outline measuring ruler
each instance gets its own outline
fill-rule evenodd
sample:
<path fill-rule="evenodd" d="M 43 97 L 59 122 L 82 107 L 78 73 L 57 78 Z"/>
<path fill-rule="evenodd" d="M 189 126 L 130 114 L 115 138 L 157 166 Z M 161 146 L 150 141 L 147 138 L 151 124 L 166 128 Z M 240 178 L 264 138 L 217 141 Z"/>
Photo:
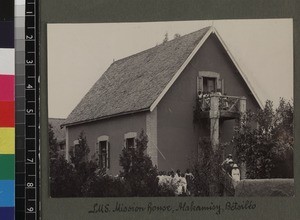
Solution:
<path fill-rule="evenodd" d="M 38 61 L 39 57 L 38 38 L 38 21 L 38 2 L 35 0 L 25 0 L 25 21 L 24 25 L 25 31 L 24 37 L 25 51 L 25 59 L 23 65 L 22 63 L 17 66 L 17 70 L 19 69 L 19 75 L 24 74 L 24 82 L 16 85 L 16 94 L 23 94 L 23 100 L 21 95 L 17 101 L 16 108 L 16 126 L 16 140 L 17 156 L 16 167 L 16 219 L 36 220 L 39 219 L 39 70 Z M 20 159 L 23 154 L 23 160 Z M 23 127 L 19 126 L 23 123 Z"/>

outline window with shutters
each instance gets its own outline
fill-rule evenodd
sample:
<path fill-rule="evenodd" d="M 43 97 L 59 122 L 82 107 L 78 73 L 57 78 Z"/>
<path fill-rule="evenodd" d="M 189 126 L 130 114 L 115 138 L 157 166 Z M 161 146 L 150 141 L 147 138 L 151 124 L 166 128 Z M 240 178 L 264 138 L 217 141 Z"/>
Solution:
<path fill-rule="evenodd" d="M 110 151 L 109 138 L 107 135 L 103 135 L 103 136 L 98 137 L 97 141 L 96 154 L 98 156 L 99 166 L 101 168 L 109 169 L 110 167 Z"/>
<path fill-rule="evenodd" d="M 204 93 L 202 94 L 221 92 L 219 93 L 224 94 L 224 80 L 220 78 L 220 74 L 215 72 L 205 71 L 200 71 L 198 76 L 197 79 L 197 94 L 199 94 L 199 92 Z"/>

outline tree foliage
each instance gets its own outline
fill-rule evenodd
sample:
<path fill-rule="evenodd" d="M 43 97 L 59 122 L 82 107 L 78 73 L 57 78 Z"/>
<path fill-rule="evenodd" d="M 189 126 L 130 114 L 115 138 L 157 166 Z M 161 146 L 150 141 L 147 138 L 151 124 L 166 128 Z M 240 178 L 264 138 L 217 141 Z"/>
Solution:
<path fill-rule="evenodd" d="M 273 104 L 271 101 L 267 101 L 264 108 L 255 113 L 249 111 L 241 120 L 240 126 L 236 127 L 232 142 L 234 147 L 237 158 L 245 158 L 247 166 L 247 178 L 260 179 L 260 178 L 291 177 L 293 176 L 293 114 L 294 110 L 292 104 L 284 99 L 280 99 L 279 106 L 274 110 Z"/>
<path fill-rule="evenodd" d="M 174 39 L 181 37 L 182 36 L 178 33 L 175 33 L 174 35 Z"/>
<path fill-rule="evenodd" d="M 53 197 L 74 197 L 78 196 L 78 194 L 80 187 L 78 182 L 77 179 L 76 171 L 72 165 L 61 156 L 55 160 L 51 160 L 50 163 L 50 196 Z"/>
<path fill-rule="evenodd" d="M 130 192 L 130 188 L 122 178 L 118 177 L 113 177 L 108 175 L 104 173 L 100 173 L 99 175 L 91 176 L 85 183 L 82 188 L 83 196 L 90 197 L 124 197 L 129 196 L 128 192 Z"/>
<path fill-rule="evenodd" d="M 220 164 L 222 163 L 223 157 L 223 151 L 227 144 L 220 144 L 214 152 L 211 142 L 209 138 L 200 138 L 199 144 L 201 151 L 198 156 L 197 161 L 194 163 L 192 172 L 195 178 L 194 181 L 194 190 L 193 194 L 196 196 L 213 196 L 218 195 L 222 193 L 220 190 L 220 185 L 223 181 L 223 177 L 221 168 Z"/>
<path fill-rule="evenodd" d="M 150 156 L 146 154 L 148 139 L 146 135 L 143 130 L 142 130 L 137 139 L 135 139 L 135 148 L 130 149 L 125 147 L 122 151 L 119 162 L 123 169 L 120 173 L 120 176 L 124 178 L 125 182 L 131 187 L 130 194 L 132 196 L 152 196 L 157 195 L 158 187 L 157 169 L 152 163 Z"/>
<path fill-rule="evenodd" d="M 79 144 L 76 146 L 74 146 L 73 152 L 71 151 L 69 152 L 70 156 L 71 163 L 72 162 L 75 166 L 75 168 L 78 168 L 81 163 L 86 161 L 87 159 L 87 157 L 90 151 L 84 132 L 81 132 L 78 138 L 78 140 Z"/>
<path fill-rule="evenodd" d="M 54 160 L 50 160 L 50 179 L 51 197 L 78 197 L 82 196 L 85 191 L 84 186 L 88 179 L 94 178 L 96 174 L 97 164 L 93 161 L 86 161 L 85 159 L 90 151 L 87 143 L 86 138 L 83 132 L 81 132 L 78 138 L 79 140 L 79 144 L 76 150 L 74 155 L 71 154 L 71 158 L 70 162 L 61 156 Z M 49 136 L 53 135 L 49 133 Z"/>
<path fill-rule="evenodd" d="M 169 40 L 168 33 L 165 33 L 164 38 L 162 43 L 164 44 L 165 43 Z"/>
<path fill-rule="evenodd" d="M 58 151 L 57 153 L 58 146 L 57 137 L 56 139 L 53 129 L 53 127 L 49 122 L 48 127 L 48 134 L 49 150 L 49 155 L 50 159 L 57 159 L 58 157 Z"/>

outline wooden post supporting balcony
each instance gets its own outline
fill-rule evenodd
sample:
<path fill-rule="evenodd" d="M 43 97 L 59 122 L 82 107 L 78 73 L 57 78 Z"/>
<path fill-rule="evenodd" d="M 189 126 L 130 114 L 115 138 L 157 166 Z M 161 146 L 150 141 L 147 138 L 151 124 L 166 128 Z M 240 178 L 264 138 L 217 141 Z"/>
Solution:
<path fill-rule="evenodd" d="M 212 146 L 214 151 L 216 150 L 219 143 L 219 119 L 227 120 L 238 119 L 237 122 L 241 124 L 241 119 L 246 112 L 246 97 L 230 96 L 226 96 L 215 93 L 217 94 L 204 95 L 202 99 L 199 100 L 200 104 L 199 107 L 200 112 L 197 114 L 200 114 L 200 118 L 209 118 L 210 122 L 210 138 Z"/>
<path fill-rule="evenodd" d="M 219 119 L 220 115 L 219 106 L 219 95 L 211 95 L 210 105 L 211 103 L 209 115 L 210 119 L 210 136 L 213 149 L 215 151 L 217 150 L 217 146 L 219 143 Z"/>
<path fill-rule="evenodd" d="M 245 113 L 246 111 L 246 98 L 245 97 L 241 97 L 239 101 L 239 111 L 241 115 Z"/>
<path fill-rule="evenodd" d="M 239 110 L 240 116 L 238 121 L 239 121 L 240 124 L 242 120 L 241 120 L 244 116 L 246 113 L 246 99 L 245 97 L 241 97 L 239 101 Z"/>

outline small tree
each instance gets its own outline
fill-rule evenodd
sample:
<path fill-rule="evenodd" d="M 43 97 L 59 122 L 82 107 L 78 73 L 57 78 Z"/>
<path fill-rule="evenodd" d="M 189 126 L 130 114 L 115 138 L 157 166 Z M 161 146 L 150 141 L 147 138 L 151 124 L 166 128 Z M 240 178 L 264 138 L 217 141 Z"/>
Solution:
<path fill-rule="evenodd" d="M 57 137 L 56 139 L 53 129 L 53 127 L 49 122 L 48 127 L 48 135 L 49 151 L 49 155 L 50 159 L 57 159 L 58 155 L 57 149 L 58 149 Z"/>
<path fill-rule="evenodd" d="M 167 42 L 169 40 L 168 35 L 168 33 L 165 33 L 163 41 L 163 44 Z"/>
<path fill-rule="evenodd" d="M 158 187 L 157 168 L 153 166 L 151 159 L 147 154 L 145 154 L 147 147 L 148 140 L 146 135 L 143 130 L 142 130 L 139 136 L 135 141 L 135 148 L 130 149 L 128 148 L 124 148 L 121 153 L 119 162 L 123 169 L 120 173 L 120 177 L 124 177 L 125 182 L 128 183 L 131 189 L 130 192 L 131 196 L 152 196 L 157 195 L 158 191 Z"/>
<path fill-rule="evenodd" d="M 78 138 L 79 142 L 76 148 L 74 153 L 70 152 L 71 157 L 70 158 L 70 162 L 66 161 L 64 158 L 60 157 L 59 160 L 53 162 L 51 166 L 51 174 L 53 178 L 52 182 L 54 189 L 59 188 L 59 187 L 63 188 L 66 192 L 59 190 L 53 191 L 53 195 L 61 196 L 65 195 L 66 196 L 78 196 L 76 197 L 82 196 L 82 194 L 85 183 L 87 180 L 95 177 L 95 172 L 97 168 L 97 164 L 95 162 L 86 160 L 89 152 L 90 152 L 84 132 L 81 132 Z M 70 191 L 69 188 L 73 190 L 73 192 Z M 65 187 L 70 187 L 66 190 Z"/>
<path fill-rule="evenodd" d="M 257 178 L 292 177 L 293 175 L 293 106 L 288 102 L 283 99 L 280 99 L 279 107 L 275 110 L 274 110 L 272 101 L 267 101 L 264 108 L 255 113 L 250 111 L 246 113 L 245 117 L 242 118 L 240 125 L 235 129 L 235 133 L 232 142 L 238 158 L 245 158 L 247 166 L 247 178 Z"/>
<path fill-rule="evenodd" d="M 92 179 L 94 178 L 96 174 L 95 172 L 98 167 L 97 163 L 94 161 L 87 161 L 87 158 L 90 151 L 87 141 L 86 137 L 83 131 L 79 134 L 78 141 L 78 145 L 75 150 L 74 154 L 71 154 L 71 161 L 74 165 L 75 169 L 76 180 L 76 184 L 79 185 L 79 189 L 77 195 L 78 196 L 82 196 L 82 193 L 86 190 L 84 189 L 85 183 L 89 180 L 87 179 Z"/>
<path fill-rule="evenodd" d="M 81 162 L 85 162 L 87 157 L 89 153 L 90 152 L 89 147 L 87 143 L 86 137 L 84 133 L 85 132 L 81 132 L 78 138 L 79 144 L 76 146 L 74 146 L 74 153 L 70 152 L 71 157 L 70 158 L 71 162 L 74 164 L 75 168 L 79 168 L 78 167 Z"/>

